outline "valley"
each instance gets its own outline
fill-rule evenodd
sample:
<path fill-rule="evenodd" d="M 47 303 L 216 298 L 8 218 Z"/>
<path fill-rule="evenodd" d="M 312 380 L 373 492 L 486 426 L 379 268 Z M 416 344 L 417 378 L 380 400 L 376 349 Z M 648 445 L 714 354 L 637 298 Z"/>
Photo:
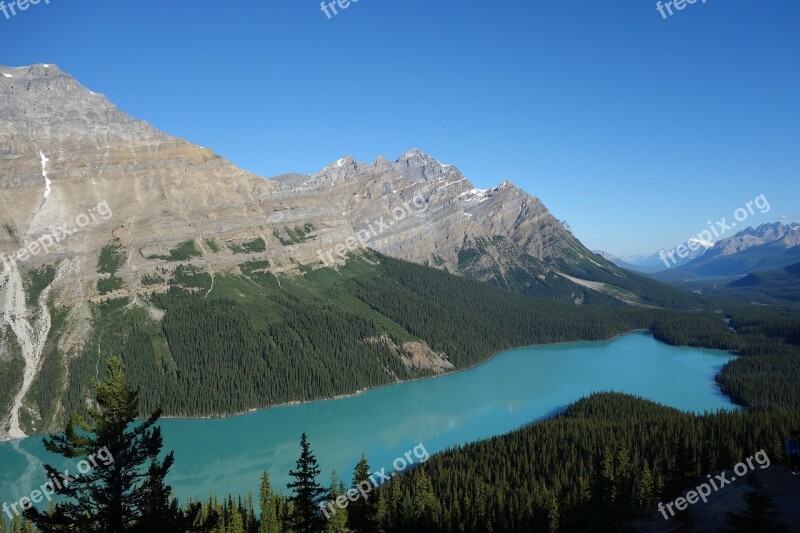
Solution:
<path fill-rule="evenodd" d="M 215 153 L 134 118 L 54 65 L 0 66 L 0 429 L 0 504 L 34 492 L 54 451 L 72 460 L 105 440 L 122 459 L 150 460 L 147 483 L 115 496 L 149 502 L 134 521 L 141 530 L 235 533 L 321 531 L 315 500 L 343 498 L 347 483 L 363 483 L 368 470 L 386 466 L 418 445 L 434 455 L 377 487 L 374 499 L 350 507 L 370 526 L 327 523 L 324 531 L 494 531 L 643 529 L 657 501 L 672 501 L 699 477 L 763 449 L 778 465 L 786 462 L 781 440 L 800 422 L 800 326 L 797 292 L 800 225 L 778 221 L 742 229 L 734 235 L 677 248 L 674 269 L 654 266 L 658 253 L 625 260 L 589 248 L 535 196 L 504 178 L 478 189 L 461 170 L 413 147 L 392 161 L 381 155 L 369 163 L 345 155 L 315 172 L 259 177 Z M 141 423 L 141 441 L 123 432 Z M 47 521 L 33 510 L 25 517 L 41 525 Z M 12 533 L 30 525 L 12 517 Z M 332 471 L 328 487 L 316 479 Z M 260 488 L 259 501 L 247 496 Z"/>

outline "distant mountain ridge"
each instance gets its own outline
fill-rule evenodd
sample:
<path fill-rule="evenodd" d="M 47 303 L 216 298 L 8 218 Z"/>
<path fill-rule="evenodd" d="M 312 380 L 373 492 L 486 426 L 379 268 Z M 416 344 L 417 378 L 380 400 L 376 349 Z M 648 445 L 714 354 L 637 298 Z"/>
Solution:
<path fill-rule="evenodd" d="M 691 277 L 707 278 L 745 275 L 758 270 L 768 270 L 784 268 L 800 260 L 800 223 L 785 224 L 778 222 L 761 224 L 757 227 L 749 227 L 732 236 L 718 241 L 702 255 L 679 267 L 655 275 L 656 278 L 666 281 L 684 279 Z"/>
<path fill-rule="evenodd" d="M 594 250 L 595 253 L 610 262 L 621 268 L 636 272 L 645 273 L 653 273 L 657 272 L 661 269 L 650 261 L 650 256 L 638 256 L 634 258 L 634 262 L 622 259 L 610 253 L 600 250 Z M 657 255 L 654 256 L 657 260 Z"/>
<path fill-rule="evenodd" d="M 678 247 L 668 250 L 662 250 L 649 254 L 644 254 L 628 255 L 616 258 L 615 264 L 624 268 L 644 273 L 655 273 L 670 268 L 674 268 L 682 266 L 701 256 L 709 249 L 713 247 L 714 243 L 695 238 L 691 238 L 681 244 L 689 248 L 686 257 L 681 257 L 675 253 L 669 257 L 669 251 L 676 250 Z M 625 263 L 626 267 L 619 263 Z"/>

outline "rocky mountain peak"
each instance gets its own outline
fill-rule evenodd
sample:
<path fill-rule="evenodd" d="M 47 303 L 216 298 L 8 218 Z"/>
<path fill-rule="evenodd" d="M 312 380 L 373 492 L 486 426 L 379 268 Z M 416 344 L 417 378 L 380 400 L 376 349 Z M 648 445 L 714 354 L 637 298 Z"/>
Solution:
<path fill-rule="evenodd" d="M 358 162 L 355 158 L 349 155 L 346 155 L 341 158 L 331 163 L 313 175 L 309 181 L 321 185 L 326 184 L 331 186 L 335 185 L 339 182 L 353 178 L 362 172 L 368 166 L 363 163 Z"/>
<path fill-rule="evenodd" d="M 393 167 L 396 171 L 405 175 L 415 181 L 430 181 L 440 178 L 458 170 L 451 165 L 446 165 L 441 163 L 434 158 L 414 147 L 396 160 Z"/>
<path fill-rule="evenodd" d="M 377 171 L 385 171 L 391 168 L 392 163 L 389 159 L 382 155 L 377 156 L 372 165 L 373 168 Z"/>
<path fill-rule="evenodd" d="M 153 142 L 166 142 L 170 137 L 157 131 L 145 122 L 136 120 L 119 110 L 105 96 L 91 91 L 54 65 L 41 64 L 15 68 L 0 66 L 0 111 L 4 124 L 0 153 L 22 153 L 34 149 L 49 153 L 107 146 L 113 141 L 128 141 L 132 139 L 143 139 Z M 31 138 L 35 138 L 37 146 L 30 146 Z"/>
<path fill-rule="evenodd" d="M 767 245 L 789 248 L 800 245 L 800 232 L 795 228 L 799 227 L 796 223 L 789 225 L 777 221 L 770 223 L 764 223 L 756 227 L 748 227 L 727 238 L 723 238 L 716 243 L 714 249 L 724 255 L 728 255 L 740 252 L 752 247 Z"/>

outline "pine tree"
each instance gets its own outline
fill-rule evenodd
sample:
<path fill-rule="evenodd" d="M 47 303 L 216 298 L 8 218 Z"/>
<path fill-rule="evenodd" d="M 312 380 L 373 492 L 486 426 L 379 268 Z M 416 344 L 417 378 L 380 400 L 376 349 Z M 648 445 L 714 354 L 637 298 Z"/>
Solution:
<path fill-rule="evenodd" d="M 415 478 L 413 497 L 413 505 L 415 521 L 418 528 L 424 531 L 429 529 L 437 523 L 437 501 L 433 489 L 431 480 L 423 468 L 421 469 Z"/>
<path fill-rule="evenodd" d="M 164 484 L 164 479 L 174 460 L 172 452 L 162 461 L 157 460 L 163 445 L 160 428 L 155 425 L 161 414 L 159 409 L 143 422 L 130 428 L 139 415 L 138 391 L 128 388 L 119 359 L 109 358 L 108 375 L 104 382 L 94 384 L 96 405 L 88 409 L 91 422 L 78 415 L 72 415 L 63 434 L 52 435 L 43 441 L 47 450 L 70 459 L 83 458 L 86 465 L 93 466 L 85 473 L 69 473 L 71 480 L 56 484 L 54 493 L 66 499 L 44 514 L 34 507 L 24 513 L 43 532 L 79 531 L 89 533 L 178 532 L 197 531 L 193 525 L 200 507 L 194 506 L 184 513 L 170 495 L 170 488 Z M 58 470 L 50 465 L 44 465 L 50 479 L 60 479 Z M 149 460 L 149 468 L 144 467 Z"/>
<path fill-rule="evenodd" d="M 252 492 L 249 492 L 243 504 L 243 511 L 245 518 L 245 531 L 248 533 L 257 533 L 258 526 L 255 514 Z"/>
<path fill-rule="evenodd" d="M 260 487 L 260 504 L 261 518 L 258 533 L 281 533 L 279 525 L 278 514 L 277 501 L 271 485 L 267 470 L 263 474 Z"/>
<path fill-rule="evenodd" d="M 230 520 L 227 529 L 227 533 L 245 533 L 244 519 L 242 515 L 240 506 L 235 505 L 232 499 L 229 499 L 228 505 L 230 512 Z"/>
<path fill-rule="evenodd" d="M 656 502 L 655 501 L 654 495 L 655 493 L 655 480 L 652 472 L 649 467 L 647 462 L 645 460 L 643 467 L 641 477 L 638 488 L 636 504 L 640 507 L 646 507 Z"/>
<path fill-rule="evenodd" d="M 619 447 L 616 455 L 615 466 L 614 466 L 616 482 L 615 496 L 617 505 L 622 507 L 630 504 L 633 499 L 630 488 L 631 472 L 630 452 L 627 444 L 623 442 Z"/>
<path fill-rule="evenodd" d="M 392 482 L 390 481 L 381 486 L 379 493 L 378 510 L 377 518 L 381 527 L 381 528 L 389 530 L 392 526 L 391 514 L 393 510 L 397 508 L 397 503 L 395 500 Z"/>
<path fill-rule="evenodd" d="M 349 516 L 349 509 L 340 509 L 336 507 L 333 514 L 329 512 L 329 517 L 327 518 L 325 532 L 328 533 L 348 533 L 347 525 Z M 337 479 L 336 471 L 334 470 L 331 476 L 331 482 L 327 497 L 328 501 L 335 502 L 338 497 L 344 495 L 346 491 L 344 484 Z"/>
<path fill-rule="evenodd" d="M 201 518 L 201 505 L 189 503 L 184 511 L 179 507 L 178 500 L 172 497 L 171 488 L 165 484 L 165 478 L 174 463 L 174 453 L 170 452 L 161 463 L 152 457 L 147 475 L 141 487 L 142 517 L 131 530 L 137 533 L 169 533 L 185 531 L 199 532 L 210 531 L 218 521 L 218 515 L 211 514 Z"/>
<path fill-rule="evenodd" d="M 224 518 L 224 509 L 220 506 L 216 496 L 211 496 L 207 505 L 207 516 L 217 516 L 218 518 L 216 527 L 212 531 L 212 533 L 225 533 Z M 201 517 L 202 520 L 205 517 Z"/>
<path fill-rule="evenodd" d="M 322 529 L 322 522 L 319 516 L 319 504 L 325 491 L 316 480 L 320 473 L 320 469 L 316 458 L 310 448 L 307 436 L 304 432 L 301 437 L 301 454 L 297 461 L 297 470 L 292 470 L 288 474 L 296 480 L 286 485 L 294 493 L 290 500 L 294 505 L 294 510 L 292 518 L 292 527 L 296 533 L 316 533 Z"/>
<path fill-rule="evenodd" d="M 613 457 L 611 450 L 607 446 L 603 453 L 601 467 L 601 475 L 599 479 L 600 486 L 599 489 L 599 494 L 603 505 L 610 507 L 617 503 L 617 487 Z"/>
<path fill-rule="evenodd" d="M 557 532 L 559 529 L 560 511 L 558 501 L 557 491 L 549 491 L 549 496 L 547 504 L 547 512 L 549 531 L 552 532 Z"/>
<path fill-rule="evenodd" d="M 348 526 L 356 533 L 371 533 L 377 529 L 378 498 L 376 494 L 370 497 L 369 495 L 359 498 L 348 506 Z M 351 486 L 356 487 L 363 482 L 367 482 L 372 483 L 369 479 L 370 469 L 365 454 L 362 454 L 362 457 L 355 467 Z"/>
<path fill-rule="evenodd" d="M 278 515 L 282 533 L 295 533 L 292 524 L 292 518 L 294 514 L 294 506 L 291 500 L 287 498 L 276 497 L 279 512 Z"/>

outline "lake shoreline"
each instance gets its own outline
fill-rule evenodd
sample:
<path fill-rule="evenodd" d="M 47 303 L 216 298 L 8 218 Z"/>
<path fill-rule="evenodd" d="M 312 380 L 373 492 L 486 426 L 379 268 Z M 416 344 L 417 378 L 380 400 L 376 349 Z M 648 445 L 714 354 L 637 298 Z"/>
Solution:
<path fill-rule="evenodd" d="M 231 414 L 193 417 L 179 416 L 162 416 L 161 419 L 176 420 L 211 420 L 231 418 L 247 415 L 271 409 L 315 403 L 333 401 L 356 397 L 370 391 L 409 383 L 446 377 L 476 369 L 490 362 L 499 356 L 511 351 L 529 348 L 535 348 L 559 346 L 588 342 L 593 343 L 603 343 L 612 342 L 618 338 L 637 333 L 648 333 L 652 337 L 652 332 L 645 328 L 638 328 L 614 335 L 606 339 L 594 340 L 577 340 L 552 343 L 542 343 L 525 345 L 508 348 L 492 354 L 486 359 L 467 367 L 433 376 L 420 377 L 372 387 L 367 387 L 354 392 L 321 399 L 289 402 L 251 409 L 247 411 Z M 726 350 L 696 346 L 677 346 L 655 339 L 657 341 L 677 348 L 684 347 L 723 352 L 735 355 L 734 353 Z M 733 403 L 733 399 L 722 393 Z"/>
<path fill-rule="evenodd" d="M 315 403 L 333 401 L 356 397 L 370 391 L 403 384 L 440 378 L 476 369 L 490 362 L 499 356 L 510 351 L 520 349 L 566 345 L 584 342 L 594 342 L 599 343 L 610 342 L 620 337 L 640 332 L 650 332 L 648 329 L 640 328 L 617 334 L 607 339 L 595 340 L 580 340 L 551 343 L 532 344 L 508 348 L 492 354 L 486 359 L 467 367 L 433 376 L 420 377 L 372 387 L 366 387 L 355 392 L 343 394 L 331 397 L 311 400 L 286 402 L 231 414 L 190 417 L 184 416 L 162 416 L 161 419 L 172 420 L 211 420 L 231 418 L 247 415 L 271 409 Z"/>
<path fill-rule="evenodd" d="M 165 447 L 180 458 L 168 481 L 181 501 L 202 499 L 211 494 L 245 494 L 258 484 L 258 474 L 268 470 L 277 487 L 292 481 L 288 473 L 295 465 L 298 435 L 305 431 L 316 445 L 315 452 L 324 470 L 350 471 L 364 452 L 375 465 L 387 465 L 416 443 L 423 443 L 431 455 L 456 447 L 501 436 L 563 416 L 564 409 L 594 394 L 621 393 L 696 415 L 709 411 L 737 409 L 712 381 L 724 363 L 734 358 L 730 353 L 709 349 L 670 346 L 642 330 L 613 336 L 611 340 L 560 342 L 498 352 L 486 363 L 475 365 L 472 372 L 451 372 L 450 378 L 435 381 L 422 379 L 404 386 L 356 395 L 339 402 L 321 401 L 279 409 L 261 409 L 249 416 L 160 420 Z M 0 445 L 1 480 L 0 498 L 14 496 L 9 486 L 29 481 L 31 465 L 54 461 L 39 439 L 33 438 L 6 446 Z"/>
<path fill-rule="evenodd" d="M 608 343 L 625 336 L 640 333 L 648 333 L 652 338 L 652 332 L 645 328 L 638 328 L 616 334 L 606 339 L 592 340 L 576 340 L 551 343 L 536 343 L 508 348 L 493 353 L 485 359 L 470 366 L 433 376 L 420 377 L 372 387 L 366 387 L 357 391 L 319 399 L 286 402 L 257 408 L 252 408 L 245 411 L 215 415 L 193 416 L 179 416 L 161 415 L 160 420 L 186 421 L 201 420 L 219 420 L 239 417 L 249 415 L 268 410 L 309 404 L 333 401 L 357 397 L 369 391 L 410 383 L 450 376 L 473 370 L 489 363 L 498 357 L 511 351 L 523 349 L 561 346 L 580 343 Z M 0 440 L 0 444 L 22 441 L 26 439 L 49 434 L 50 433 L 36 433 L 21 439 Z M 729 351 L 702 347 L 686 346 L 684 347 L 724 352 L 736 355 Z M 735 404 L 731 398 L 720 389 L 720 393 L 727 397 L 731 402 Z"/>

